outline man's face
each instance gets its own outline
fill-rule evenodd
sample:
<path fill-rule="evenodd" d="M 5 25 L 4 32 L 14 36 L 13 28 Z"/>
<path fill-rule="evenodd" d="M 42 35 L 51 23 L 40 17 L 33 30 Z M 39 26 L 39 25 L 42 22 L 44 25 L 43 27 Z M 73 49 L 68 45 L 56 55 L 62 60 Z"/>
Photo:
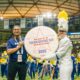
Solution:
<path fill-rule="evenodd" d="M 58 31 L 58 36 L 60 40 L 63 36 L 65 32 L 63 31 Z"/>
<path fill-rule="evenodd" d="M 19 36 L 21 33 L 21 28 L 19 26 L 15 26 L 13 29 L 13 35 L 15 36 Z"/>
<path fill-rule="evenodd" d="M 58 32 L 58 36 L 62 35 L 64 32 L 60 30 Z"/>

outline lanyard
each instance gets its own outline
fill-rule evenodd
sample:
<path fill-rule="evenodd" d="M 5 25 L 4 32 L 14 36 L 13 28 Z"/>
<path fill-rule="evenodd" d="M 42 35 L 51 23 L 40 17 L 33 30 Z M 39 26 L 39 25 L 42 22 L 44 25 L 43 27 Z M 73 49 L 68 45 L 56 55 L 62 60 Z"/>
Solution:
<path fill-rule="evenodd" d="M 20 49 L 20 52 L 18 49 L 17 54 L 23 54 L 23 45 Z M 17 44 L 18 46 L 19 43 L 17 39 L 15 39 L 15 41 Z M 21 39 L 20 39 L 21 41 L 23 40 Z"/>

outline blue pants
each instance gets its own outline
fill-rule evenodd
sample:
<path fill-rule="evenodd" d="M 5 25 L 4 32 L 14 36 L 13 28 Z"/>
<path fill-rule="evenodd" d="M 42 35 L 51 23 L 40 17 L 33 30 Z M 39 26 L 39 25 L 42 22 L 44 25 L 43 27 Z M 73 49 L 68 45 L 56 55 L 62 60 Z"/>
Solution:
<path fill-rule="evenodd" d="M 1 64 L 1 76 L 3 77 L 5 74 L 7 77 L 7 64 Z"/>
<path fill-rule="evenodd" d="M 56 78 L 57 80 L 59 71 L 58 65 L 56 65 L 54 70 L 54 74 L 53 78 Z"/>
<path fill-rule="evenodd" d="M 26 67 L 27 69 L 26 62 L 20 62 L 22 63 L 14 62 L 9 62 L 8 65 L 8 78 L 7 76 L 8 79 L 6 80 L 15 80 L 16 75 L 18 72 L 19 80 L 26 80 L 26 69 L 27 71 Z"/>
<path fill-rule="evenodd" d="M 30 74 L 31 79 L 34 78 L 35 78 L 36 68 L 37 64 L 36 66 L 36 63 L 32 62 L 30 67 L 30 71 L 29 76 Z"/>
<path fill-rule="evenodd" d="M 76 64 L 73 64 L 73 70 L 71 75 L 71 79 L 74 80 L 74 76 L 76 72 Z"/>
<path fill-rule="evenodd" d="M 80 74 L 80 63 L 78 63 L 78 77 Z"/>
<path fill-rule="evenodd" d="M 40 62 L 38 65 L 38 73 L 39 75 L 42 70 L 42 64 Z"/>

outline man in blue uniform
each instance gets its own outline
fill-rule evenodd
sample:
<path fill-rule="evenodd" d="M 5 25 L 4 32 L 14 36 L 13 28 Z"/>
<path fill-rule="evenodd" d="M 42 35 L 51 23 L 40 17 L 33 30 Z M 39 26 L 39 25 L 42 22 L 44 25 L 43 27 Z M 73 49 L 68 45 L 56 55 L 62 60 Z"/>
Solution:
<path fill-rule="evenodd" d="M 8 79 L 6 80 L 15 80 L 16 73 L 18 73 L 19 79 L 20 80 L 25 80 L 26 78 L 26 63 L 27 55 L 26 51 L 24 47 L 23 40 L 21 36 L 21 30 L 20 26 L 15 25 L 13 28 L 12 33 L 13 34 L 11 38 L 8 40 L 7 45 L 7 53 L 9 56 L 8 70 Z"/>

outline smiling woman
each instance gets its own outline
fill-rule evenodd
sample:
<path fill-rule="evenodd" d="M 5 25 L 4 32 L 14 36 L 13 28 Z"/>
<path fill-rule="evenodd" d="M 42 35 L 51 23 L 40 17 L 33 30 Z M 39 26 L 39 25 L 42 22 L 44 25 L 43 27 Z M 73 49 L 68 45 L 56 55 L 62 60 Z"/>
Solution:
<path fill-rule="evenodd" d="M 25 80 L 26 76 L 26 72 L 27 68 L 26 70 L 27 66 L 26 68 L 27 53 L 25 50 L 22 37 L 21 36 L 21 28 L 19 26 L 15 25 L 12 30 L 13 35 L 12 36 L 8 41 L 7 44 L 7 53 L 9 56 L 8 70 L 8 80 L 14 80 L 17 73 L 18 71 L 19 80 Z"/>
<path fill-rule="evenodd" d="M 17 24 L 14 28 L 13 26 L 13 34 L 14 36 L 18 36 L 21 35 L 21 29 Z"/>

